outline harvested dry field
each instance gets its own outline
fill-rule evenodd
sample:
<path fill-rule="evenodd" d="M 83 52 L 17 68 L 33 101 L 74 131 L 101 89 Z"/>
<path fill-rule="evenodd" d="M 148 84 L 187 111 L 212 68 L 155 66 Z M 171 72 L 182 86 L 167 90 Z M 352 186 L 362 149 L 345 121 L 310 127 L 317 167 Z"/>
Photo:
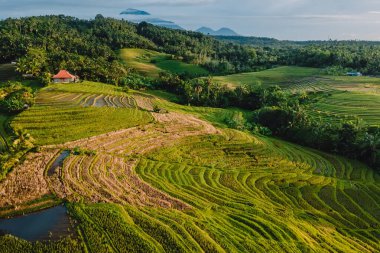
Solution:
<path fill-rule="evenodd" d="M 176 142 L 179 139 L 190 136 L 212 134 L 218 134 L 219 132 L 214 126 L 193 116 L 176 113 L 170 113 L 164 114 L 152 113 L 157 122 L 143 127 L 137 127 L 118 131 L 94 137 L 79 140 L 56 146 L 60 148 L 67 148 L 71 149 L 77 147 L 89 150 L 94 150 L 106 153 L 121 155 L 144 154 L 156 148 L 166 146 Z"/>
<path fill-rule="evenodd" d="M 48 186 L 44 173 L 45 169 L 58 153 L 58 149 L 41 151 L 40 153 L 30 153 L 26 158 L 25 162 L 14 169 L 0 185 L 0 208 L 6 211 L 0 211 L 0 215 L 6 213 L 7 209 L 14 210 L 22 209 L 21 205 L 32 201 L 36 201 L 51 193 Z M 37 203 L 33 203 L 34 206 Z"/>
<path fill-rule="evenodd" d="M 69 199 L 71 201 L 75 201 L 86 200 L 95 203 L 104 202 L 119 203 L 124 204 L 128 203 L 138 206 L 158 206 L 166 208 L 174 208 L 182 210 L 189 207 L 187 205 L 152 187 L 143 181 L 135 174 L 134 169 L 136 161 L 114 156 L 108 155 L 84 156 L 71 156 L 67 158 L 63 167 L 57 170 L 56 174 L 48 179 L 51 183 L 54 192 L 61 198 Z"/>
<path fill-rule="evenodd" d="M 140 179 L 134 172 L 134 168 L 138 160 L 138 155 L 142 155 L 159 148 L 175 144 L 179 139 L 190 136 L 213 134 L 219 134 L 218 130 L 210 124 L 190 115 L 175 113 L 160 114 L 153 113 L 156 122 L 142 127 L 135 127 L 63 144 L 43 147 L 41 152 L 30 154 L 24 163 L 15 169 L 0 186 L 0 193 L 2 197 L 0 203 L 0 208 L 15 207 L 20 204 L 38 199 L 47 194 L 55 194 L 60 198 L 72 201 L 84 201 L 96 203 L 102 202 L 123 203 L 129 203 L 138 206 L 152 206 L 168 208 L 185 209 L 190 206 L 152 187 Z M 60 150 L 77 148 L 96 151 L 96 155 L 71 155 L 64 160 L 63 164 L 52 174 L 45 173 L 60 154 Z"/>

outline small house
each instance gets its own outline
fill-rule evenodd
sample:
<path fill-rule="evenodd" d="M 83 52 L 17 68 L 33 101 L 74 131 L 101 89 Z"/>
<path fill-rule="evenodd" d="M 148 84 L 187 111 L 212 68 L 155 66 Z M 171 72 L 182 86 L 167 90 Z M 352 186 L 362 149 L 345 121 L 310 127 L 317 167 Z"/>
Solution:
<path fill-rule="evenodd" d="M 60 70 L 59 73 L 53 76 L 53 82 L 56 83 L 74 83 L 79 81 L 79 77 L 74 75 L 73 75 L 66 70 Z"/>
<path fill-rule="evenodd" d="M 349 72 L 348 71 L 347 76 L 352 76 L 357 77 L 362 76 L 362 73 L 360 72 Z"/>

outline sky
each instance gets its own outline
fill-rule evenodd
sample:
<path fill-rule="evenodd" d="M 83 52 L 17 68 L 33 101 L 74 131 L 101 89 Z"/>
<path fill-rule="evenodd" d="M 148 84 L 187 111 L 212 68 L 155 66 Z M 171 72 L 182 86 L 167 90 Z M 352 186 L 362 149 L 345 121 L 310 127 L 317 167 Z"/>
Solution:
<path fill-rule="evenodd" d="M 25 16 L 53 14 L 64 14 L 87 19 L 94 18 L 97 13 L 109 17 L 122 18 L 119 13 L 128 8 L 135 8 L 150 12 L 153 16 L 173 21 L 185 29 L 194 30 L 202 26 L 206 26 L 215 29 L 226 27 L 231 28 L 241 35 L 267 37 L 291 40 L 326 40 L 330 39 L 347 40 L 357 39 L 362 40 L 380 40 L 380 0 L 63 0 L 0 0 L 0 19 Z"/>

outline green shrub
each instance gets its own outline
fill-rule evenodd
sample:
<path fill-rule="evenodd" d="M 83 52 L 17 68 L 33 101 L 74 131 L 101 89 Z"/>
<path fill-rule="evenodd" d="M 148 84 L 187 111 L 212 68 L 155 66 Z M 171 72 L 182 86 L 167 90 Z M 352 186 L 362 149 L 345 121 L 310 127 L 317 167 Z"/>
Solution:
<path fill-rule="evenodd" d="M 0 98 L 0 109 L 6 112 L 12 113 L 19 112 L 28 108 L 34 104 L 34 96 L 31 88 L 23 86 L 20 82 L 8 82 L 5 86 L 1 87 L 0 92 L 2 94 L 2 98 Z"/>

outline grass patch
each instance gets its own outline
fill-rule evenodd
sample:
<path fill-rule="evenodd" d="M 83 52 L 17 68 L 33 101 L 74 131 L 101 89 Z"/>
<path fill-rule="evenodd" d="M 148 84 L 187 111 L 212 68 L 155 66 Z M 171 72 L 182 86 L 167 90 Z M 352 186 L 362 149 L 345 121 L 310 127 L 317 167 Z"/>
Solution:
<path fill-rule="evenodd" d="M 101 94 L 104 95 L 112 95 L 121 96 L 126 94 L 127 93 L 123 92 L 121 87 L 119 87 L 112 85 L 102 83 L 86 81 L 84 81 L 80 83 L 62 84 L 52 84 L 50 85 L 46 88 L 43 90 L 50 92 L 54 92 L 52 91 L 58 92 L 81 93 Z"/>
<path fill-rule="evenodd" d="M 152 77 L 157 77 L 160 72 L 166 71 L 174 74 L 178 74 L 189 73 L 198 76 L 204 76 L 209 75 L 208 71 L 201 67 L 193 64 L 188 64 L 181 61 L 172 59 L 172 56 L 164 53 L 160 53 L 155 51 L 143 49 L 122 49 L 120 52 L 121 57 L 127 66 L 134 69 L 143 74 Z"/>
<path fill-rule="evenodd" d="M 242 85 L 255 85 L 260 83 L 267 86 L 275 85 L 286 86 L 299 81 L 305 78 L 320 75 L 321 71 L 320 69 L 312 68 L 283 66 L 285 67 L 278 67 L 276 68 L 258 72 L 252 72 L 230 75 L 213 77 L 218 82 L 227 85 L 232 88 Z"/>

